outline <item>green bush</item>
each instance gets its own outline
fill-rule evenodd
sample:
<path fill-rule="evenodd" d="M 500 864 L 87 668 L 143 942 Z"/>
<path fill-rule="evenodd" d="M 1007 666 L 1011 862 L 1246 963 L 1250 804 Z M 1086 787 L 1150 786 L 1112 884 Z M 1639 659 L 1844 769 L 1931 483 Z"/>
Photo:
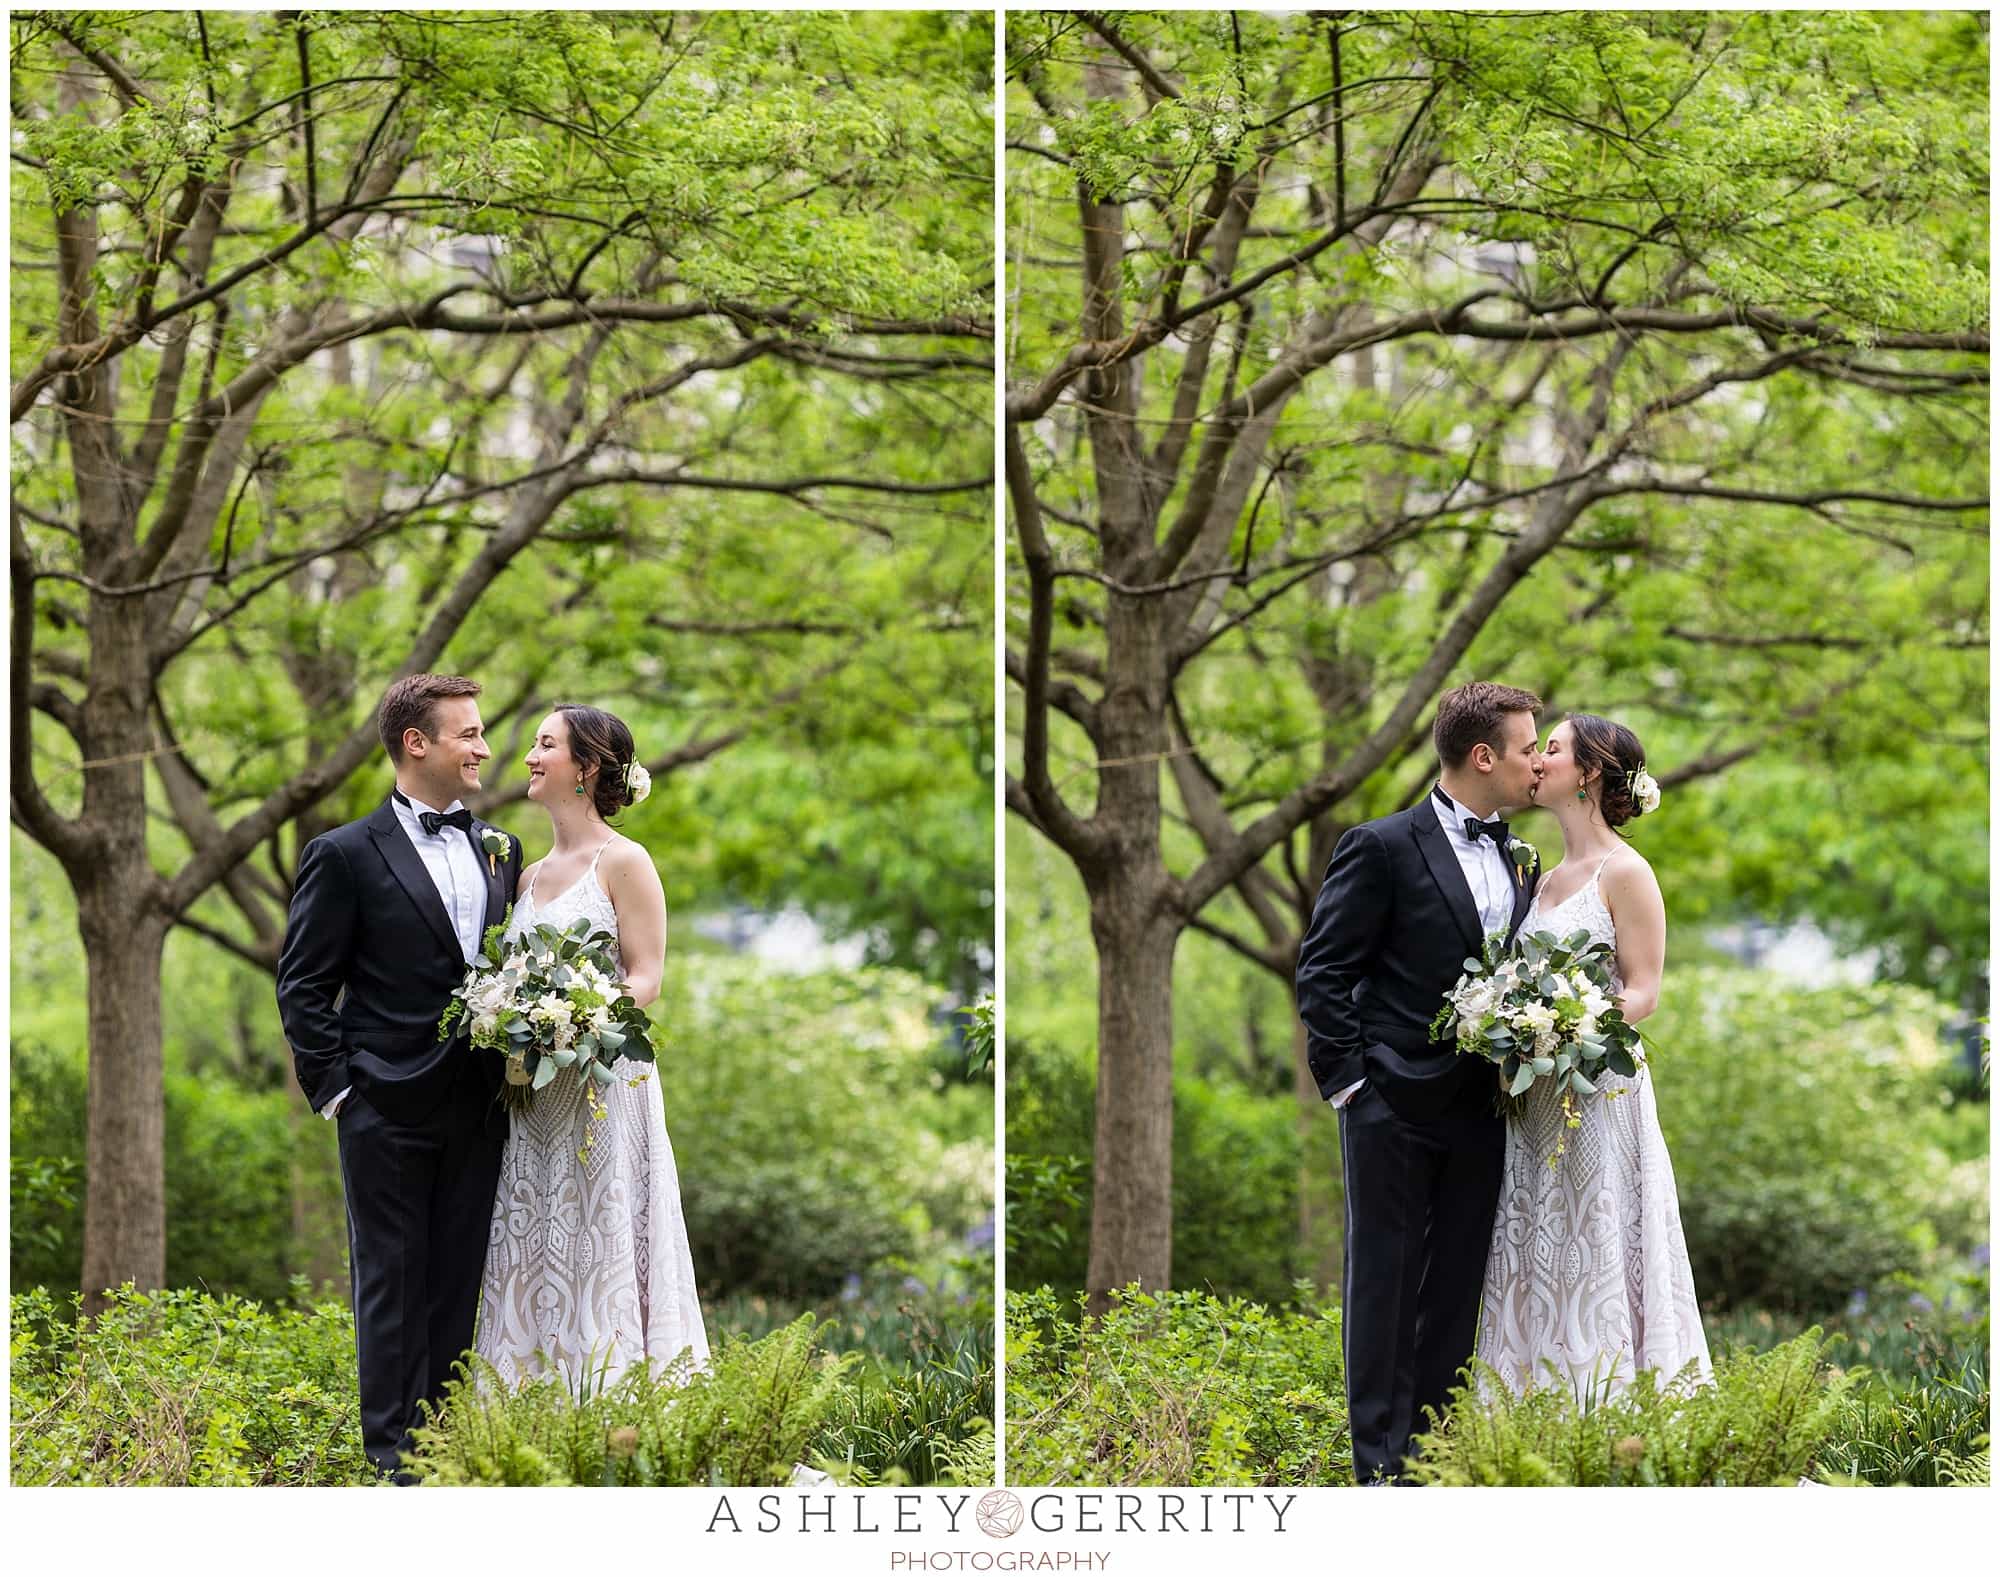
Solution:
<path fill-rule="evenodd" d="M 992 1483 L 994 1474 L 992 1426 L 995 1378 L 991 1322 L 950 1331 L 919 1325 L 905 1367 L 845 1392 L 813 1448 L 813 1460 L 852 1483 Z"/>
<path fill-rule="evenodd" d="M 658 1375 L 638 1365 L 603 1390 L 576 1396 L 559 1377 L 546 1377 L 512 1390 L 491 1383 L 491 1371 L 475 1360 L 475 1376 L 451 1382 L 441 1416 L 414 1431 L 415 1449 L 404 1465 L 425 1485 L 541 1486 L 784 1485 L 840 1404 L 854 1360 L 817 1351 L 815 1323 L 808 1316 L 754 1343 L 726 1336 L 713 1348 L 708 1369 L 689 1375 L 684 1363 Z"/>
<path fill-rule="evenodd" d="M 1936 1263 L 1940 1247 L 1967 1250 L 1984 1236 L 1986 1181 L 1984 1164 L 1953 1165 L 1946 1148 L 1949 1127 L 1939 1026 L 1945 1007 L 1919 991 L 1896 987 L 1779 988 L 1766 975 L 1737 969 L 1671 970 L 1663 1010 L 1645 1028 L 1656 1045 L 1653 1076 L 1698 1292 L 1706 1305 L 1750 1305 L 1818 1317 L 1843 1307 L 1856 1289 L 1875 1288 L 1897 1272 L 1922 1273 Z"/>
<path fill-rule="evenodd" d="M 888 970 L 777 977 L 753 961 L 703 956 L 670 961 L 665 1002 L 655 1017 L 665 1030 L 660 1074 L 698 1281 L 705 1298 L 752 1291 L 809 1301 L 839 1290 L 847 1276 L 898 1257 L 935 1257 L 961 1247 L 992 1215 L 992 1088 L 983 1075 L 948 1077 L 936 1064 L 950 1030 L 928 1015 L 934 993 L 912 977 Z M 169 1069 L 166 1079 L 167 1280 L 269 1301 L 284 1298 L 295 1275 L 343 1284 L 344 1220 L 335 1136 L 290 1088 L 249 1091 L 213 1069 L 198 1076 Z M 14 1286 L 76 1287 L 80 1274 L 86 1069 L 83 1053 L 18 1039 L 13 1047 L 10 1123 L 15 1197 L 9 1259 Z"/>
<path fill-rule="evenodd" d="M 1338 1310 L 1310 1304 L 1281 1310 L 1193 1291 L 1150 1294 L 1127 1288 L 1100 1321 L 1076 1318 L 1077 1306 L 1045 1288 L 1008 1297 L 1008 1458 L 1010 1482 L 1034 1485 L 1086 1484 L 1103 1486 L 1344 1484 L 1351 1474 Z"/>
<path fill-rule="evenodd" d="M 1684 1393 L 1661 1388 L 1654 1373 L 1644 1371 L 1621 1395 L 1582 1409 L 1566 1384 L 1541 1388 L 1516 1398 L 1491 1370 L 1479 1365 L 1482 1383 L 1457 1389 L 1439 1428 L 1417 1437 L 1409 1474 L 1421 1485 L 1794 1485 L 1812 1469 L 1816 1450 L 1827 1439 L 1850 1381 L 1823 1362 L 1821 1333 L 1814 1329 L 1767 1353 L 1730 1355 L 1716 1365 L 1715 1384 Z"/>
<path fill-rule="evenodd" d="M 891 970 L 775 976 L 752 961 L 705 955 L 670 959 L 663 1003 L 654 1015 L 665 1031 L 659 1068 L 699 1287 L 710 1298 L 750 1289 L 789 1298 L 818 1299 L 889 1256 L 920 1256 L 969 1235 L 992 1210 L 992 1091 L 988 1082 L 953 1082 L 932 1063 L 945 1028 L 929 1016 L 935 992 L 914 978 Z"/>
<path fill-rule="evenodd" d="M 1820 1475 L 1830 1481 L 1890 1485 L 1929 1486 L 1986 1482 L 1989 1473 L 1991 1396 L 1988 1352 L 1982 1344 L 1927 1369 L 1914 1383 L 1900 1388 L 1873 1378 L 1859 1386 L 1833 1422 L 1832 1436 L 1819 1453 Z"/>
<path fill-rule="evenodd" d="M 1174 1081 L 1173 1276 L 1175 1284 L 1282 1304 L 1305 1269 L 1296 1233 L 1299 1144 L 1295 1109 L 1290 1099 L 1258 1096 L 1228 1084 L 1179 1075 Z M 1083 1057 L 1010 1037 L 1007 1056 L 1009 1281 L 1016 1285 L 1082 1286 L 1086 1278 L 1094 1137 L 1094 1070 Z"/>
<path fill-rule="evenodd" d="M 139 1294 L 126 1287 L 91 1323 L 78 1325 L 74 1294 L 59 1302 L 42 1288 L 14 1294 L 11 1304 L 11 1460 L 13 1483 L 121 1485 L 336 1485 L 371 1482 L 372 1474 L 360 1448 L 353 1320 L 339 1303 L 266 1310 L 257 1304 L 187 1289 Z"/>
<path fill-rule="evenodd" d="M 197 1076 L 169 1070 L 165 1082 L 166 1271 L 169 1282 L 268 1301 L 286 1298 L 294 1277 L 314 1273 L 329 1281 L 340 1275 L 344 1218 L 334 1136 L 291 1091 L 249 1091 L 214 1073 Z M 81 1276 L 85 1055 L 16 1040 L 10 1068 L 10 1129 L 15 1218 L 9 1233 L 11 1285 L 76 1288 Z"/>

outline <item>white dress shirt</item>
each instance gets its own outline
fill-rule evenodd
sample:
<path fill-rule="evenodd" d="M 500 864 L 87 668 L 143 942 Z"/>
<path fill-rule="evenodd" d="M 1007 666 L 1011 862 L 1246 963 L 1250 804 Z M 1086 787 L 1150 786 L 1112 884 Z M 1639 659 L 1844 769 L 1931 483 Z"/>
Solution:
<path fill-rule="evenodd" d="M 425 833 L 417 813 L 436 808 L 410 797 L 408 803 L 392 796 L 391 807 L 437 889 L 468 966 L 479 951 L 484 925 L 486 885 L 480 857 L 473 849 L 471 839 L 455 827 L 441 827 L 436 834 Z M 329 1100 L 319 1114 L 328 1121 L 334 1119 L 352 1086 L 348 1086 Z M 463 801 L 455 798 L 443 813 L 459 809 Z"/>
<path fill-rule="evenodd" d="M 1455 800 L 1439 784 L 1433 792 L 1433 802 L 1443 833 L 1463 872 L 1478 914 L 1482 935 L 1505 930 L 1511 920 L 1515 889 L 1514 871 L 1500 844 L 1487 836 L 1469 837 L 1464 830 L 1466 820 L 1487 821 Z M 1366 1080 L 1358 1080 L 1327 1098 L 1336 1109 L 1346 1104 Z"/>

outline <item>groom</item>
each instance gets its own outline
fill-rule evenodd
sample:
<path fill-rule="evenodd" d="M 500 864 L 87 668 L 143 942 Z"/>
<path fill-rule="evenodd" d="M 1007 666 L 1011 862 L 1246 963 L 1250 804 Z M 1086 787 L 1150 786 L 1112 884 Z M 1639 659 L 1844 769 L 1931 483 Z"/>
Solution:
<path fill-rule="evenodd" d="M 503 919 L 521 868 L 520 840 L 505 834 L 505 855 L 489 855 L 460 795 L 479 790 L 479 765 L 490 756 L 476 700 L 481 686 L 465 677 L 419 674 L 395 682 L 380 704 L 380 733 L 396 773 L 396 790 L 373 813 L 312 840 L 301 854 L 276 981 L 279 1011 L 301 1086 L 315 1111 L 336 1124 L 347 1211 L 364 1450 L 377 1471 L 397 1476 L 423 1399 L 438 1402 L 453 1365 L 470 1347 L 505 1132 L 498 1060 L 472 1048 L 463 1030 L 440 1040 L 437 1023 L 488 928 Z"/>
<path fill-rule="evenodd" d="M 1400 1480 L 1412 1434 L 1425 1427 L 1423 1408 L 1442 1412 L 1458 1371 L 1475 1349 L 1478 1302 L 1505 1153 L 1491 1066 L 1429 1039 L 1429 1026 L 1468 959 L 1496 930 L 1511 937 L 1529 908 L 1540 863 L 1515 864 L 1500 811 L 1530 804 L 1541 769 L 1534 718 L 1540 700 L 1523 689 L 1476 681 L 1443 696 L 1432 732 L 1441 767 L 1440 781 L 1414 808 L 1350 828 L 1334 852 L 1299 954 L 1295 983 L 1310 1067 L 1322 1095 L 1339 1110 L 1346 1204 L 1343 1342 L 1356 1479 L 1363 1484 Z"/>

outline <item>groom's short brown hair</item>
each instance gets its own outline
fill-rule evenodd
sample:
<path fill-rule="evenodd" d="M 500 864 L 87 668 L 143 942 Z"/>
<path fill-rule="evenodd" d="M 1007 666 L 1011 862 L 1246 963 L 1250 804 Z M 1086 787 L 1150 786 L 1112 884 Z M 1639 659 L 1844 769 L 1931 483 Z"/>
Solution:
<path fill-rule="evenodd" d="M 395 682 L 386 692 L 381 705 L 379 721 L 380 736 L 392 762 L 400 764 L 403 758 L 403 733 L 413 727 L 430 737 L 436 729 L 436 704 L 445 698 L 477 696 L 483 687 L 475 681 L 461 676 L 428 674 L 414 674 Z"/>
<path fill-rule="evenodd" d="M 1455 768 L 1464 762 L 1475 745 L 1486 742 L 1498 755 L 1505 755 L 1504 718 L 1516 712 L 1538 713 L 1543 703 L 1535 694 L 1515 687 L 1482 681 L 1475 681 L 1447 692 L 1441 699 L 1433 728 L 1433 742 L 1443 768 Z"/>

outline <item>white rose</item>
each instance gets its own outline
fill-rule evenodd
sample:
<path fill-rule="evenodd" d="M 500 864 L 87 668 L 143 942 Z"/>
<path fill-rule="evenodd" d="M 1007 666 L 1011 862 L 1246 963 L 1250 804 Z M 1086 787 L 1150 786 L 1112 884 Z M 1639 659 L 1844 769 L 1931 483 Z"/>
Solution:
<path fill-rule="evenodd" d="M 1661 792 L 1657 781 L 1642 767 L 1633 779 L 1632 787 L 1633 795 L 1643 815 L 1657 811 L 1661 801 Z"/>
<path fill-rule="evenodd" d="M 1522 1027 L 1530 1030 L 1538 1036 L 1553 1031 L 1556 1023 L 1555 1010 L 1547 1004 L 1539 1001 L 1532 1001 L 1525 1005 L 1518 1015 L 1518 1021 Z"/>

